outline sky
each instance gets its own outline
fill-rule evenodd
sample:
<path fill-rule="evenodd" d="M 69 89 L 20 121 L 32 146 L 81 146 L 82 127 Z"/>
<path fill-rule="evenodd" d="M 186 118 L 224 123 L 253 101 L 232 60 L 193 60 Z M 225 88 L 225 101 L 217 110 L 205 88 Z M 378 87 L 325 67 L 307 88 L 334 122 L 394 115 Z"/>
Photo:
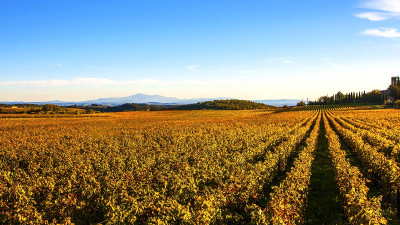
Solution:
<path fill-rule="evenodd" d="M 76 101 L 110 97 L 130 96 L 137 93 L 154 94 L 180 98 L 223 97 L 254 100 L 271 99 L 315 99 L 320 96 L 337 92 L 368 91 L 375 89 L 386 89 L 390 83 L 390 76 L 400 76 L 400 0 L 214 0 L 34 0 L 0 0 L 0 101 L 44 101 L 55 100 Z"/>

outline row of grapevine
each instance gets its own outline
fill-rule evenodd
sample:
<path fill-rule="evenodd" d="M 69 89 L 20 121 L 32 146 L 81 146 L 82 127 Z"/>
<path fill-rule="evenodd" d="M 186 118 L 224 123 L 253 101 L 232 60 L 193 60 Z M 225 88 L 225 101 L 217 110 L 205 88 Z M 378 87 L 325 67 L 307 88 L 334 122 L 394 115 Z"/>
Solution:
<path fill-rule="evenodd" d="M 299 129 L 300 127 L 305 126 L 307 127 L 312 120 L 314 116 L 312 114 L 310 117 L 303 119 L 303 120 L 293 124 L 288 124 L 284 126 L 278 127 L 271 127 L 267 136 L 268 138 L 264 140 L 255 142 L 259 144 L 254 149 L 252 152 L 254 153 L 254 162 L 256 162 L 265 158 L 265 154 L 269 151 L 270 151 L 284 141 L 288 140 L 290 138 L 294 135 L 295 135 L 295 131 Z"/>
<path fill-rule="evenodd" d="M 342 119 L 356 127 L 362 129 L 375 132 L 376 133 L 388 139 L 397 143 L 399 142 L 398 138 L 397 138 L 400 134 L 400 129 L 396 126 L 393 124 L 389 124 L 391 125 L 381 122 L 384 120 L 381 118 L 375 118 L 371 115 L 370 121 L 366 121 L 359 119 L 349 117 L 345 117 L 341 115 L 339 115 Z"/>
<path fill-rule="evenodd" d="M 372 111 L 368 111 L 367 113 L 355 113 L 341 114 L 337 112 L 334 113 L 343 118 L 346 118 L 348 122 L 359 128 L 368 130 L 373 131 L 379 133 L 389 139 L 398 142 L 398 137 L 400 134 L 400 123 L 395 115 L 397 114 L 393 112 L 388 112 L 378 113 L 381 111 L 376 112 Z"/>
<path fill-rule="evenodd" d="M 368 198 L 368 187 L 366 186 L 365 179 L 357 167 L 351 166 L 346 157 L 346 152 L 341 149 L 339 139 L 336 133 L 332 130 L 325 115 L 324 117 L 324 125 L 326 130 L 330 153 L 335 170 L 337 183 L 339 187 L 345 210 L 345 212 L 351 224 L 385 224 L 387 223 L 386 219 L 382 216 L 380 203 L 382 198 Z"/>
<path fill-rule="evenodd" d="M 271 195 L 266 211 L 267 215 L 267 220 L 271 224 L 296 224 L 301 223 L 304 219 L 304 214 L 310 181 L 312 164 L 314 161 L 320 127 L 321 115 L 319 115 L 314 128 L 310 135 L 306 140 L 306 147 L 302 149 L 292 168 L 290 172 L 286 174 L 286 177 L 274 191 Z M 261 219 L 260 217 L 257 222 Z"/>
<path fill-rule="evenodd" d="M 391 156 L 395 157 L 396 161 L 399 162 L 400 160 L 400 141 L 398 137 L 400 136 L 400 130 L 396 127 L 391 127 L 387 125 L 379 124 L 379 122 L 372 124 L 366 121 L 358 121 L 354 119 L 342 118 L 347 122 L 352 125 L 360 129 L 366 130 L 374 134 L 373 136 L 378 136 L 378 143 L 374 143 L 379 145 L 380 150 L 385 151 Z M 371 141 L 373 145 L 374 140 L 371 140 Z M 385 138 L 387 140 L 381 140 Z M 375 122 L 376 120 L 371 119 Z M 379 121 L 381 120 L 377 119 Z"/>
<path fill-rule="evenodd" d="M 273 150 L 275 154 L 277 154 L 279 158 L 279 170 L 282 171 L 286 168 L 287 162 L 288 160 L 292 155 L 296 149 L 296 148 L 306 136 L 311 126 L 316 120 L 317 114 L 315 114 L 315 115 L 312 119 L 307 122 L 305 126 L 299 128 L 294 134 L 289 136 L 287 140 Z"/>
<path fill-rule="evenodd" d="M 395 143 L 394 141 L 386 139 L 386 138 L 381 136 L 375 129 L 374 132 L 367 130 L 362 129 L 354 126 L 346 120 L 339 117 L 336 117 L 336 119 L 341 126 L 354 132 L 358 135 L 362 137 L 364 141 L 368 142 L 370 144 L 374 147 L 379 151 L 384 153 L 387 157 L 393 157 L 398 161 L 400 158 L 400 145 Z"/>
<path fill-rule="evenodd" d="M 333 126 L 343 138 L 346 143 L 353 149 L 357 157 L 366 168 L 367 168 L 380 179 L 383 184 L 384 188 L 394 196 L 396 192 L 400 189 L 400 169 L 398 165 L 394 159 L 390 159 L 386 157 L 383 153 L 377 151 L 370 145 L 364 142 L 363 139 L 352 131 L 344 128 L 337 122 L 337 118 L 330 114 L 329 119 Z"/>
<path fill-rule="evenodd" d="M 72 223 L 79 224 L 101 223 L 105 224 L 128 223 L 146 223 L 227 224 L 248 221 L 251 205 L 267 198 L 263 192 L 263 186 L 272 180 L 279 170 L 279 163 L 292 155 L 297 145 L 305 136 L 314 122 L 317 114 L 313 112 L 284 112 L 277 114 L 267 114 L 263 111 L 223 112 L 174 112 L 143 112 L 107 114 L 107 117 L 45 118 L 16 118 L 2 119 L 0 126 L 1 135 L 0 150 L 0 223 L 5 224 L 31 223 L 38 224 Z"/>
<path fill-rule="evenodd" d="M 287 160 L 293 153 L 299 143 L 303 139 L 313 123 L 315 122 L 315 116 L 313 115 L 303 123 L 301 122 L 294 126 L 295 129 L 286 134 L 281 131 L 280 134 L 284 137 L 282 142 L 277 145 L 272 151 L 267 151 L 262 161 L 257 162 L 255 169 L 246 171 L 248 173 L 247 178 L 240 181 L 224 192 L 227 197 L 226 202 L 228 202 L 229 207 L 234 208 L 237 210 L 244 210 L 249 212 L 249 213 L 253 211 L 254 204 L 251 204 L 268 197 L 262 194 L 263 187 L 271 182 L 278 172 L 283 168 L 281 163 L 282 159 Z M 226 221 L 222 219 L 218 219 L 218 211 L 223 213 L 224 205 L 216 201 L 213 207 L 208 207 L 208 210 L 213 209 L 207 213 L 215 216 L 214 220 L 210 220 L 205 222 L 226 223 Z"/>

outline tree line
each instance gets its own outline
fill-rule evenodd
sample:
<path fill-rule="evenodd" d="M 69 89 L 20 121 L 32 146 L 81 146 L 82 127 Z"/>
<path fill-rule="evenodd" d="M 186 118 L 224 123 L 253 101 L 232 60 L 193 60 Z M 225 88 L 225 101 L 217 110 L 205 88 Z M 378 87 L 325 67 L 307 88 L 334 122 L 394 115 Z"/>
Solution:
<path fill-rule="evenodd" d="M 200 102 L 192 104 L 182 105 L 155 105 L 147 104 L 127 103 L 117 106 L 102 106 L 93 104 L 92 106 L 85 106 L 84 109 L 93 109 L 97 111 L 104 112 L 113 112 L 136 111 L 148 111 L 171 110 L 201 110 L 205 109 L 216 110 L 235 110 L 258 109 L 263 109 L 272 108 L 273 106 L 266 105 L 261 103 L 257 103 L 252 101 L 244 100 L 231 99 L 229 100 L 216 100 L 212 101 Z"/>
<path fill-rule="evenodd" d="M 344 94 L 340 91 L 332 96 L 327 96 L 329 95 L 319 97 L 318 100 L 314 101 L 310 101 L 309 100 L 308 105 L 318 105 L 339 104 L 359 103 L 361 104 L 365 103 L 366 104 L 383 104 L 387 96 L 382 91 L 378 90 L 374 90 L 370 92 L 352 92 Z"/>
<path fill-rule="evenodd" d="M 63 107 L 58 105 L 52 104 L 39 105 L 35 104 L 14 104 L 10 105 L 6 104 L 0 104 L 0 114 L 87 114 L 96 113 L 96 110 L 92 109 L 86 109 L 75 106 L 67 106 L 69 107 L 63 106 Z"/>
<path fill-rule="evenodd" d="M 218 100 L 202 102 L 197 103 L 193 104 L 177 106 L 170 109 L 181 110 L 199 110 L 203 109 L 224 110 L 238 110 L 259 109 L 266 109 L 274 107 L 262 103 L 252 102 L 254 101 L 244 100 L 231 99 L 229 100 Z"/>

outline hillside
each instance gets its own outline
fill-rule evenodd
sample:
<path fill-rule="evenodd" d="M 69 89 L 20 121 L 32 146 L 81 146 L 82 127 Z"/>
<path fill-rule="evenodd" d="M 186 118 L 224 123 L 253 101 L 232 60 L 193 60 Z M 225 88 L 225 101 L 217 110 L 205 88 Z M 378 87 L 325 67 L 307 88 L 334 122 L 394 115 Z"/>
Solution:
<path fill-rule="evenodd" d="M 183 105 L 175 107 L 172 109 L 183 110 L 198 110 L 205 109 L 224 110 L 235 110 L 256 109 L 262 109 L 273 108 L 273 106 L 266 105 L 262 103 L 257 103 L 252 101 L 244 100 L 230 99 L 232 100 L 218 100 L 210 101 L 195 103 L 196 104 Z"/>

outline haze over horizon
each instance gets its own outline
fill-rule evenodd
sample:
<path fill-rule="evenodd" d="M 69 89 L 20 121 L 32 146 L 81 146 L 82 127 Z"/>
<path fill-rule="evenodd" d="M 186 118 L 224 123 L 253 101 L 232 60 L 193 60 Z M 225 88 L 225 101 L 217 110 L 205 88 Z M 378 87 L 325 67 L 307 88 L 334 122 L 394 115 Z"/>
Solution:
<path fill-rule="evenodd" d="M 101 1 L 3 0 L 0 4 L 0 101 L 49 101 L 53 100 L 78 101 L 101 98 L 130 96 L 137 93 L 154 94 L 184 99 L 199 98 L 228 97 L 253 100 L 268 99 L 313 99 L 326 94 L 387 88 L 390 83 L 390 77 L 400 75 L 400 0 L 351 0 L 325 1 L 321 0 L 299 1 L 267 1 L 263 0 L 199 1 L 129 1 L 125 0 Z"/>

